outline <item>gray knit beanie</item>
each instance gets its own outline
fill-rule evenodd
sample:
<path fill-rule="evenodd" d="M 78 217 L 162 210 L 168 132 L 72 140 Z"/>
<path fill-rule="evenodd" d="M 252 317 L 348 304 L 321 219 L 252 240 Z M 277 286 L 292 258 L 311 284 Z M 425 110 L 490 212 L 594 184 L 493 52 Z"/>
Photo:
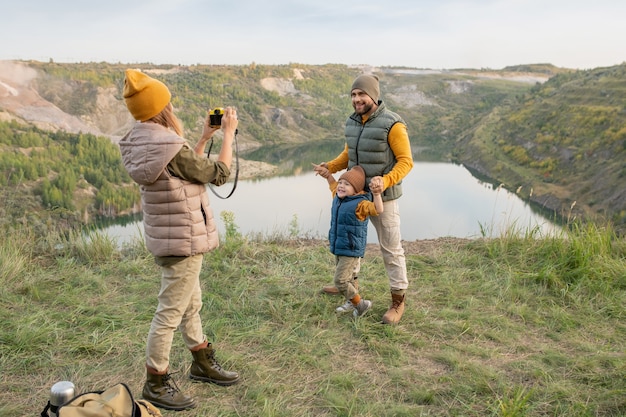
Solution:
<path fill-rule="evenodd" d="M 376 75 L 362 74 L 355 79 L 352 85 L 351 92 L 355 89 L 359 89 L 365 92 L 369 96 L 373 99 L 373 100 L 377 105 L 380 95 L 379 80 Z"/>

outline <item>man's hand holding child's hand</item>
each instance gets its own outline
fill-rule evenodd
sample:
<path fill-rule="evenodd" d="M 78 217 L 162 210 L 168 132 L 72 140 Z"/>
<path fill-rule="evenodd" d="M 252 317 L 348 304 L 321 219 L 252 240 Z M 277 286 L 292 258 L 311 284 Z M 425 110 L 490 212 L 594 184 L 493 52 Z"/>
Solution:
<path fill-rule="evenodd" d="M 384 190 L 384 182 L 382 177 L 381 176 L 377 176 L 372 178 L 369 185 L 370 191 L 374 194 L 381 194 Z"/>

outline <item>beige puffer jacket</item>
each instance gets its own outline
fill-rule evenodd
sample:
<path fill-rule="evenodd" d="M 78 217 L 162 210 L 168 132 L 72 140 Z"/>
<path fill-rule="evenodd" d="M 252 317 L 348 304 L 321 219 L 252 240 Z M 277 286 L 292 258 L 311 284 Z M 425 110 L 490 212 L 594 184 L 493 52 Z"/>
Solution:
<path fill-rule="evenodd" d="M 193 183 L 171 175 L 167 169 L 167 165 L 185 145 L 186 141 L 165 127 L 152 123 L 137 123 L 130 132 L 119 141 L 124 166 L 133 180 L 140 185 L 146 246 L 154 256 L 190 256 L 207 252 L 216 248 L 219 243 L 219 239 L 205 184 Z"/>

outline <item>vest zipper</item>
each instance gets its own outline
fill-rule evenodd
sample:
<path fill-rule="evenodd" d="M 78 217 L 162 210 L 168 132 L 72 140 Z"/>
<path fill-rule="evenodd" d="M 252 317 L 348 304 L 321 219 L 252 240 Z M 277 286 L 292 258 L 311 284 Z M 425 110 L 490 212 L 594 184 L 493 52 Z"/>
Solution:
<path fill-rule="evenodd" d="M 360 131 L 357 138 L 355 147 L 356 165 L 359 165 L 359 155 L 358 151 L 360 140 L 361 135 L 364 130 L 364 125 L 365 124 L 361 123 Z"/>

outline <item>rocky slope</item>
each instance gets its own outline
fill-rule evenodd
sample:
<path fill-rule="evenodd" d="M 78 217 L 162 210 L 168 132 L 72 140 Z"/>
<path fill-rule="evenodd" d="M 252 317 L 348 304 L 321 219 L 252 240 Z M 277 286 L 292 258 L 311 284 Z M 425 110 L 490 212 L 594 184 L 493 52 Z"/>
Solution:
<path fill-rule="evenodd" d="M 102 91 L 102 99 L 103 105 L 95 115 L 87 120 L 68 114 L 49 101 L 41 97 L 35 87 L 37 81 L 41 74 L 24 63 L 9 61 L 0 61 L 0 119 L 5 120 L 16 120 L 34 125 L 45 130 L 56 130 L 60 129 L 75 133 L 81 132 L 99 135 L 105 135 L 109 134 L 101 123 L 96 122 L 102 115 L 105 120 L 111 110 L 110 105 L 110 93 Z"/>

